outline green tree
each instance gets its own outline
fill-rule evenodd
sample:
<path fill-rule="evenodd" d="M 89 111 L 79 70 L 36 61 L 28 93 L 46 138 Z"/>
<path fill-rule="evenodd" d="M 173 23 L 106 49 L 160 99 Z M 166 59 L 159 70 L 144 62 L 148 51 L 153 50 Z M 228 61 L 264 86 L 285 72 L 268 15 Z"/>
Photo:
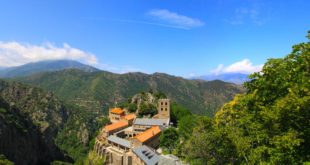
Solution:
<path fill-rule="evenodd" d="M 15 164 L 7 159 L 6 158 L 4 155 L 0 154 L 0 164 L 3 165 L 13 165 Z"/>
<path fill-rule="evenodd" d="M 131 102 L 128 106 L 128 111 L 132 113 L 136 112 L 137 108 L 137 105 L 132 103 Z"/>
<path fill-rule="evenodd" d="M 91 150 L 88 154 L 86 158 L 83 163 L 83 165 L 101 165 L 105 164 L 105 157 L 102 158 L 98 155 L 97 154 L 95 151 Z"/>
<path fill-rule="evenodd" d="M 167 98 L 166 94 L 162 92 L 156 92 L 154 95 L 156 99 L 163 99 Z"/>
<path fill-rule="evenodd" d="M 184 139 L 188 139 L 191 135 L 194 127 L 197 126 L 198 118 L 198 116 L 193 115 L 190 115 L 186 116 L 180 119 L 179 123 L 178 121 L 178 126 L 180 137 L 180 138 Z"/>
<path fill-rule="evenodd" d="M 148 116 L 146 115 L 154 116 L 157 112 L 156 107 L 154 105 L 145 103 L 141 103 L 139 111 L 139 115 L 142 116 Z"/>
<path fill-rule="evenodd" d="M 281 164 L 289 164 L 300 163 L 304 161 L 309 161 L 310 157 L 309 147 L 310 131 L 309 123 L 310 113 L 310 44 L 308 42 L 293 46 L 292 53 L 283 58 L 275 59 L 270 59 L 264 66 L 260 73 L 255 73 L 250 76 L 251 80 L 244 85 L 248 89 L 246 94 L 235 97 L 234 100 L 224 106 L 216 115 L 216 122 L 219 127 L 231 127 L 239 130 L 239 137 L 229 136 L 233 139 L 245 139 L 246 144 L 239 145 L 236 143 L 232 143 L 237 146 L 240 157 L 243 161 L 248 161 L 252 164 L 264 163 Z"/>
<path fill-rule="evenodd" d="M 185 137 L 181 151 L 180 156 L 185 158 L 190 162 L 194 164 L 301 164 L 309 162 L 310 158 L 310 92 L 310 42 L 306 42 L 294 46 L 291 54 L 283 58 L 268 60 L 261 72 L 250 75 L 251 80 L 243 85 L 247 88 L 247 93 L 235 96 L 231 102 L 225 104 L 216 114 L 214 120 L 209 120 L 201 118 L 183 117 L 179 123 L 179 131 L 181 137 Z M 187 124 L 190 128 L 185 128 Z"/>
<path fill-rule="evenodd" d="M 175 125 L 177 126 L 178 123 L 181 119 L 182 118 L 186 116 L 191 115 L 191 112 L 186 108 L 174 102 L 171 105 L 171 122 Z"/>
<path fill-rule="evenodd" d="M 171 127 L 167 129 L 163 131 L 163 132 L 160 137 L 160 146 L 165 149 L 167 149 L 170 154 L 174 149 L 175 149 L 179 142 L 179 135 L 176 129 L 172 127 Z"/>
<path fill-rule="evenodd" d="M 193 130 L 189 139 L 184 142 L 180 148 L 181 149 L 180 156 L 186 159 L 192 164 L 233 164 L 240 163 L 236 150 L 237 150 L 233 144 L 229 136 L 230 132 L 229 128 L 223 127 L 225 128 L 219 128 L 214 125 L 212 119 L 203 117 L 198 118 L 198 124 Z"/>

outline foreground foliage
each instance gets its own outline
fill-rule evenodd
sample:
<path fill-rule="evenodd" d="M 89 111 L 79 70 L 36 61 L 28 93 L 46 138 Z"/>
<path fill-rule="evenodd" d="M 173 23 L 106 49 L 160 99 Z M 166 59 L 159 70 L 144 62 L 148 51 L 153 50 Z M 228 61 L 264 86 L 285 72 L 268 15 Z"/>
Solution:
<path fill-rule="evenodd" d="M 172 128 L 169 128 L 163 131 L 160 137 L 160 147 L 164 148 L 165 149 L 170 153 L 172 152 L 172 151 L 177 145 L 179 141 L 178 142 L 179 136 L 177 130 L 175 128 L 171 127 Z"/>
<path fill-rule="evenodd" d="M 6 159 L 6 157 L 4 155 L 0 154 L 0 164 L 3 165 L 14 165 L 14 163 Z"/>
<path fill-rule="evenodd" d="M 188 130 L 184 129 L 182 123 L 189 124 L 193 117 L 189 117 L 181 119 L 179 125 L 179 130 L 182 140 L 181 147 L 176 149 L 179 155 L 193 164 L 303 164 L 310 161 L 310 65 L 310 42 L 295 45 L 291 54 L 283 58 L 277 59 L 270 59 L 264 66 L 260 73 L 255 73 L 250 76 L 251 80 L 244 84 L 247 90 L 246 94 L 236 96 L 234 100 L 224 105 L 220 111 L 216 113 L 215 119 L 209 119 L 202 117 L 197 117 Z"/>
<path fill-rule="evenodd" d="M 90 151 L 86 159 L 85 159 L 83 164 L 86 165 L 103 165 L 105 162 L 105 158 L 102 158 L 96 154 L 96 152 L 92 150 L 93 151 Z"/>

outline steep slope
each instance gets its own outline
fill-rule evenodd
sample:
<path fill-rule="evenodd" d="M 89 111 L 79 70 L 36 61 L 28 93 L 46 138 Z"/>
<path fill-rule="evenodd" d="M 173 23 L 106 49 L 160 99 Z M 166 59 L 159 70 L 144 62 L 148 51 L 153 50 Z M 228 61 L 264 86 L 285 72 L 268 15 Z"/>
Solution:
<path fill-rule="evenodd" d="M 13 82 L 11 83 L 1 80 L 0 81 L 0 154 L 4 154 L 9 160 L 11 160 L 17 164 L 47 164 L 55 160 L 68 160 L 55 144 L 54 139 L 58 131 L 62 128 L 68 117 L 68 113 L 64 106 L 50 93 L 43 92 L 42 90 Z"/>
<path fill-rule="evenodd" d="M 232 98 L 235 94 L 243 92 L 242 87 L 233 84 L 220 81 L 210 81 L 210 82 L 194 80 L 188 80 L 178 77 L 171 76 L 166 74 L 156 73 L 151 75 L 140 73 L 116 74 L 102 71 L 93 73 L 85 72 L 78 70 L 65 70 L 61 71 L 47 73 L 43 73 L 17 79 L 20 81 L 38 86 L 44 89 L 54 92 L 59 97 L 69 102 L 92 111 L 98 112 L 100 109 L 112 106 L 117 102 L 122 102 L 133 95 L 142 91 L 147 91 L 151 90 L 164 92 L 168 97 L 191 110 L 194 113 L 212 116 L 217 109 Z"/>
<path fill-rule="evenodd" d="M 57 135 L 56 142 L 60 148 L 67 151 L 70 156 L 78 162 L 81 162 L 92 146 L 92 139 L 96 136 L 96 132 L 105 121 L 101 116 L 103 112 L 117 103 L 121 103 L 126 101 L 134 95 L 143 91 L 163 92 L 171 99 L 189 109 L 194 113 L 212 116 L 217 109 L 226 102 L 230 100 L 235 94 L 243 92 L 241 87 L 233 84 L 220 81 L 210 81 L 210 82 L 194 80 L 189 80 L 178 77 L 171 76 L 166 74 L 156 73 L 151 75 L 140 73 L 116 74 L 104 71 L 92 73 L 74 69 L 70 69 L 53 72 L 40 73 L 26 77 L 21 77 L 16 80 L 36 86 L 52 92 L 58 97 L 71 105 L 78 106 L 70 109 L 74 109 L 71 114 L 63 130 Z"/>
<path fill-rule="evenodd" d="M 0 69 L 0 77 L 6 78 L 24 76 L 30 75 L 35 73 L 51 71 L 56 71 L 66 69 L 73 68 L 85 71 L 86 72 L 92 72 L 99 71 L 99 70 L 91 66 L 86 65 L 76 61 L 70 60 L 50 60 L 48 61 L 43 61 L 25 64 L 25 65 L 15 67 L 7 68 Z"/>

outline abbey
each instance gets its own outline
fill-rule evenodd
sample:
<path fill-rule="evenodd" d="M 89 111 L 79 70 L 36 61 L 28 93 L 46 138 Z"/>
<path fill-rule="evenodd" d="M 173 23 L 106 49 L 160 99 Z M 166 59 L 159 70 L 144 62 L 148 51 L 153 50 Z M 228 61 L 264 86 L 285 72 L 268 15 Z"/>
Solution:
<path fill-rule="evenodd" d="M 104 126 L 96 139 L 94 150 L 96 151 L 98 155 L 106 157 L 106 164 L 115 165 L 156 165 L 160 160 L 166 157 L 161 157 L 156 151 L 159 146 L 159 138 L 162 131 L 170 126 L 170 99 L 158 99 L 157 114 L 151 118 L 137 118 L 136 114 L 132 113 L 128 113 L 127 111 L 120 108 L 114 108 L 109 110 L 109 117 L 112 124 Z"/>

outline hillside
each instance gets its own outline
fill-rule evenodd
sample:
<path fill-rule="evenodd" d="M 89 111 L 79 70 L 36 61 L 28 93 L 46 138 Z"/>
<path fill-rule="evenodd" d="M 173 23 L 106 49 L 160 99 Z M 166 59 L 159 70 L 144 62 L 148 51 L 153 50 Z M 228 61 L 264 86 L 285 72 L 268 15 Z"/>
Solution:
<path fill-rule="evenodd" d="M 209 81 L 187 80 L 182 78 L 160 73 L 156 73 L 151 75 L 140 73 L 116 74 L 104 71 L 91 73 L 78 70 L 71 69 L 69 70 L 65 70 L 53 72 L 36 74 L 31 76 L 18 78 L 19 81 L 34 85 L 53 92 L 60 98 L 74 104 L 86 109 L 97 112 L 101 109 L 107 110 L 106 108 L 113 105 L 118 102 L 122 102 L 128 98 L 139 92 L 152 90 L 155 92 L 164 92 L 169 98 L 191 110 L 193 113 L 212 116 L 224 103 L 232 99 L 235 94 L 245 91 L 239 86 L 221 81 Z"/>
<path fill-rule="evenodd" d="M 0 69 L 0 77 L 5 78 L 7 78 L 25 76 L 41 72 L 56 71 L 66 69 L 73 68 L 85 71 L 86 72 L 92 72 L 99 71 L 99 70 L 91 66 L 86 65 L 72 60 L 49 60 L 47 61 L 43 61 L 30 63 L 23 65 L 15 67 L 4 68 Z"/>
<path fill-rule="evenodd" d="M 55 144 L 54 140 L 59 130 L 63 127 L 67 120 L 69 115 L 67 109 L 63 106 L 61 102 L 50 93 L 45 92 L 40 89 L 23 85 L 15 82 L 10 83 L 0 79 L 0 154 L 4 154 L 9 159 L 17 164 L 47 164 L 55 160 L 69 160 L 59 149 Z"/>

